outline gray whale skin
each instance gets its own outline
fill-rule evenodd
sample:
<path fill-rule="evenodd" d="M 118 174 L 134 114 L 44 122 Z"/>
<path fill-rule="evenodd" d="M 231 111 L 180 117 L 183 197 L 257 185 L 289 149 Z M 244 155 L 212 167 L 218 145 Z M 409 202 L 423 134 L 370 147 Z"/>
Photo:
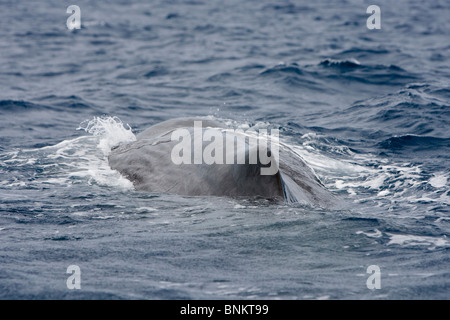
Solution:
<path fill-rule="evenodd" d="M 165 121 L 151 127 L 139 134 L 136 141 L 113 148 L 108 158 L 110 167 L 115 170 L 119 171 L 121 175 L 132 181 L 136 190 L 149 192 L 164 193 L 192 196 L 217 196 L 239 198 L 262 198 L 280 200 L 289 203 L 300 203 L 316 207 L 329 208 L 337 205 L 336 197 L 327 190 L 314 173 L 296 153 L 286 146 L 280 144 L 279 151 L 279 161 L 277 173 L 272 175 L 261 175 L 260 170 L 263 165 L 258 160 L 257 164 L 229 164 L 175 164 L 171 158 L 171 153 L 174 147 L 180 141 L 172 141 L 171 135 L 174 130 L 184 128 L 193 133 L 194 121 L 202 121 L 203 131 L 207 128 L 231 129 L 219 120 L 214 120 L 202 118 L 182 118 Z M 271 156 L 271 162 L 276 160 Z"/>

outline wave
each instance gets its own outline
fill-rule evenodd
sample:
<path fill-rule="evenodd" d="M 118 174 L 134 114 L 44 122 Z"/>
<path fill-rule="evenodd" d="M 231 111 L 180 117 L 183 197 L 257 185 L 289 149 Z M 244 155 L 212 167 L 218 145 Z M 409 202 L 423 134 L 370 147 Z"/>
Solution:
<path fill-rule="evenodd" d="M 356 68 L 361 66 L 361 64 L 358 60 L 354 59 L 344 60 L 337 60 L 328 58 L 323 60 L 318 64 L 320 65 L 330 67 L 349 68 Z"/>
<path fill-rule="evenodd" d="M 286 3 L 288 4 L 274 4 L 266 5 L 261 9 L 264 11 L 275 11 L 275 14 L 298 14 L 308 12 L 314 12 L 316 9 L 312 7 L 305 6 L 301 6 L 290 3 Z"/>
<path fill-rule="evenodd" d="M 43 102 L 46 104 L 22 100 L 0 100 L 0 113 L 4 112 L 13 113 L 19 112 L 40 111 L 54 111 L 61 112 L 59 111 L 70 112 L 78 112 L 81 110 L 86 110 L 91 111 L 97 109 L 94 105 L 86 101 L 79 97 L 74 95 L 68 96 L 62 96 L 48 95 L 50 96 L 45 96 L 35 99 L 39 102 Z"/>
<path fill-rule="evenodd" d="M 376 48 L 374 48 L 354 47 L 343 51 L 339 53 L 339 55 L 344 56 L 344 55 L 361 56 L 365 56 L 369 54 L 378 55 L 382 55 L 390 53 L 391 52 L 387 49 L 380 46 Z"/>
<path fill-rule="evenodd" d="M 269 68 L 265 70 L 260 73 L 261 75 L 282 74 L 290 74 L 303 75 L 305 74 L 297 63 L 293 63 L 288 65 L 284 63 L 279 63 L 279 64 L 273 67 Z"/>
<path fill-rule="evenodd" d="M 269 77 L 276 79 L 281 79 L 286 84 L 297 87 L 301 86 L 308 89 L 320 90 L 322 92 L 335 92 L 337 90 L 344 94 L 348 95 L 352 90 L 354 95 L 361 95 L 361 92 L 368 89 L 359 85 L 370 86 L 390 87 L 406 85 L 418 79 L 416 75 L 396 65 L 365 64 L 353 58 L 341 60 L 328 58 L 321 60 L 317 65 L 300 65 L 297 63 L 280 63 L 272 67 L 266 68 L 260 72 L 260 76 Z M 355 84 L 355 86 L 349 86 L 349 84 Z"/>
<path fill-rule="evenodd" d="M 435 137 L 437 140 L 431 138 L 430 143 L 443 146 L 450 137 L 448 126 L 450 115 L 446 110 L 450 107 L 445 96 L 447 91 L 430 84 L 412 84 L 395 92 L 364 100 L 357 101 L 348 107 L 342 109 L 335 113 L 321 115 L 322 126 L 332 130 L 332 134 L 344 135 L 347 139 L 357 140 L 365 139 L 383 141 L 395 137 L 411 135 L 412 136 L 420 136 Z M 409 139 L 413 143 L 420 143 L 415 137 L 404 137 L 403 142 Z M 401 142 L 396 139 L 391 139 L 392 144 L 396 145 Z M 387 145 L 389 141 L 383 144 Z"/>
<path fill-rule="evenodd" d="M 422 136 L 410 134 L 405 135 L 397 136 L 389 138 L 381 142 L 379 145 L 383 148 L 391 150 L 400 149 L 412 148 L 416 151 L 425 151 L 432 150 L 437 148 L 448 147 L 450 146 L 450 138 L 443 138 L 428 136 Z"/>
<path fill-rule="evenodd" d="M 395 65 L 386 65 L 378 64 L 374 65 L 368 64 L 361 64 L 358 60 L 351 58 L 352 59 L 342 60 L 326 59 L 320 62 L 319 66 L 326 68 L 332 72 L 327 74 L 327 77 L 331 79 L 345 79 L 346 81 L 362 83 L 362 84 L 390 86 L 397 85 L 404 85 L 417 80 L 417 76 L 414 74 L 405 70 L 399 66 Z M 335 73 L 331 71 L 335 69 Z"/>
<path fill-rule="evenodd" d="M 48 107 L 30 102 L 21 100 L 0 100 L 0 112 L 17 112 L 29 110 L 43 110 L 48 108 Z"/>

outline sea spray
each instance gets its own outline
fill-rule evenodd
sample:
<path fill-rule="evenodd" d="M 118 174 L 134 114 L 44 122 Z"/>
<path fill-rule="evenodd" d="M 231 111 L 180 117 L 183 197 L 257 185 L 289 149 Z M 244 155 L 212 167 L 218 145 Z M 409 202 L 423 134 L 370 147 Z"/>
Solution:
<path fill-rule="evenodd" d="M 127 129 L 123 123 L 118 117 L 114 116 L 103 116 L 101 117 L 95 117 L 92 119 L 83 121 L 77 129 L 78 130 L 83 130 L 87 132 L 100 139 L 98 146 L 102 151 L 104 155 L 108 155 L 112 148 L 121 144 L 136 141 L 136 137 L 133 133 L 131 128 L 127 123 Z"/>

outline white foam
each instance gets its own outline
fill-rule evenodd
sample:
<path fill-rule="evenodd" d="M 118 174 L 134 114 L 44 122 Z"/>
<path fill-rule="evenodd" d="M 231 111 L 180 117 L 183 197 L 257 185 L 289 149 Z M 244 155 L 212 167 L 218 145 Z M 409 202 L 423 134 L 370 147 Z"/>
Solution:
<path fill-rule="evenodd" d="M 409 206 L 410 204 L 427 203 L 431 205 L 442 204 L 450 204 L 450 196 L 444 191 L 448 186 L 448 174 L 444 172 L 435 173 L 433 177 L 427 179 L 427 170 L 422 170 L 421 166 L 406 162 L 394 163 L 389 159 L 381 158 L 371 154 L 355 154 L 345 146 L 336 145 L 335 141 L 331 142 L 327 141 L 327 137 L 314 133 L 305 133 L 302 137 L 303 141 L 300 145 L 293 142 L 291 148 L 311 167 L 328 189 L 339 191 L 345 191 L 358 203 L 362 203 L 368 200 L 375 201 L 376 206 Z M 426 185 L 430 185 L 438 190 L 430 190 Z M 323 153 L 322 149 L 328 151 Z M 320 150 L 316 147 L 320 145 Z"/>
<path fill-rule="evenodd" d="M 377 196 L 386 196 L 386 195 L 390 194 L 389 190 L 381 190 L 383 191 L 378 192 Z"/>
<path fill-rule="evenodd" d="M 375 238 L 381 238 L 383 234 L 382 233 L 380 230 L 376 229 L 375 229 L 373 233 L 365 232 L 361 231 L 357 231 L 356 234 L 362 234 L 368 237 Z"/>
<path fill-rule="evenodd" d="M 141 207 L 136 209 L 136 211 L 139 213 L 145 213 L 156 212 L 157 210 L 156 208 L 150 207 Z"/>
<path fill-rule="evenodd" d="M 431 178 L 428 183 L 434 187 L 437 188 L 441 188 L 446 186 L 447 184 L 448 178 L 442 173 L 437 173 L 439 174 L 434 174 L 434 177 Z"/>
<path fill-rule="evenodd" d="M 445 247 L 450 246 L 449 242 L 445 236 L 441 237 L 421 236 L 402 234 L 394 234 L 386 233 L 390 238 L 388 245 L 412 246 L 427 246 L 431 249 L 438 247 Z"/>
<path fill-rule="evenodd" d="M 437 247 L 445 247 L 450 246 L 450 242 L 448 241 L 446 236 L 439 237 L 425 236 L 421 236 L 406 234 L 399 234 L 385 233 L 389 237 L 389 241 L 386 245 L 398 245 L 402 246 L 409 247 L 419 246 L 428 247 L 428 249 L 434 249 Z M 373 233 L 361 231 L 357 231 L 356 234 L 362 234 L 368 237 L 373 238 L 382 238 L 384 233 L 379 230 L 375 229 Z"/>

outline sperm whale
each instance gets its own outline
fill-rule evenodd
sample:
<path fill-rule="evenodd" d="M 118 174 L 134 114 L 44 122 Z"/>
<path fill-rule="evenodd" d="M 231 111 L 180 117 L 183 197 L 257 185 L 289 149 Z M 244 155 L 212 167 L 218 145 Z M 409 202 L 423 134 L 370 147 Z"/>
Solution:
<path fill-rule="evenodd" d="M 336 199 L 324 186 L 312 170 L 297 153 L 287 146 L 276 141 L 267 141 L 263 144 L 254 144 L 260 137 L 241 132 L 233 132 L 231 146 L 236 149 L 230 149 L 230 143 L 224 140 L 230 130 L 229 126 L 220 120 L 205 118 L 179 118 L 165 121 L 150 127 L 137 136 L 137 140 L 114 148 L 109 155 L 108 160 L 111 168 L 118 171 L 133 183 L 135 190 L 160 193 L 168 193 L 191 196 L 222 196 L 226 197 L 267 198 L 293 203 L 298 203 L 327 208 L 335 205 Z M 202 126 L 199 130 L 196 125 L 200 122 Z M 203 138 L 199 144 L 197 138 Z M 236 151 L 230 156 L 231 150 Z"/>

